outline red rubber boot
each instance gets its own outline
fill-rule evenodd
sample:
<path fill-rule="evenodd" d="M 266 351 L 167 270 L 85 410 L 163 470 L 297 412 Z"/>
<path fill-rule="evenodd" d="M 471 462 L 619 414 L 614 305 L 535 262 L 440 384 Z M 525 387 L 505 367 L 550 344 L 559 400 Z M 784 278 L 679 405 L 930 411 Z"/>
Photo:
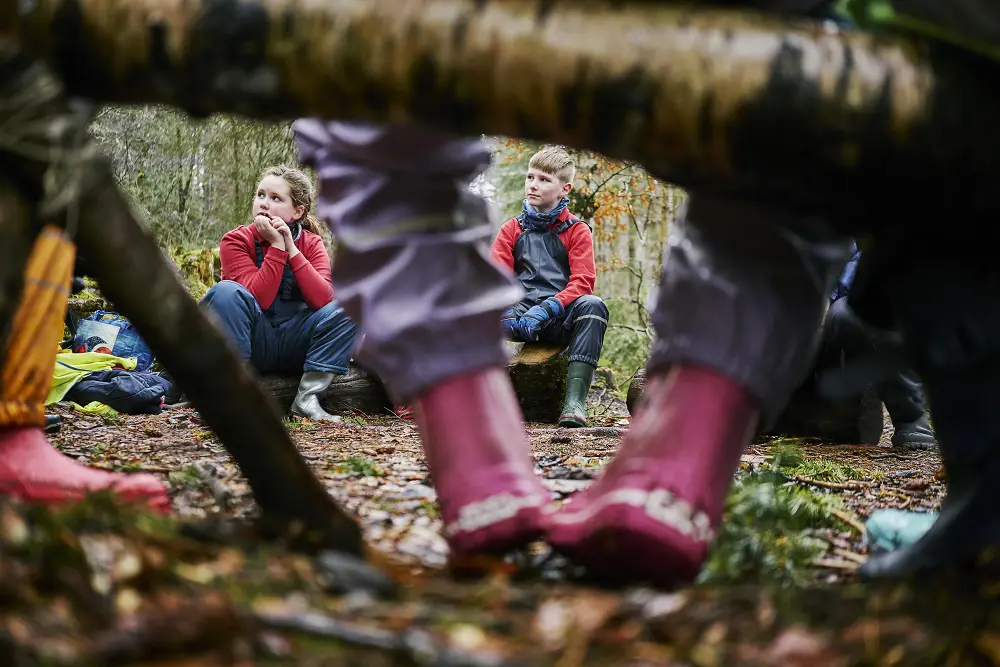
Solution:
<path fill-rule="evenodd" d="M 726 494 L 732 483 L 742 453 L 754 436 L 760 413 L 745 390 L 717 372 L 699 366 L 678 365 L 666 372 L 652 376 L 646 386 L 646 397 L 616 456 L 599 480 L 569 501 L 550 521 L 549 544 L 598 577 L 614 583 L 648 583 L 665 588 L 691 581 L 698 574 L 723 513 Z"/>
<path fill-rule="evenodd" d="M 550 495 L 536 477 L 519 407 L 506 368 L 491 368 L 447 380 L 418 397 L 412 404 L 424 451 L 437 493 L 446 539 L 455 557 L 504 552 L 524 545 L 543 535 L 546 518 L 551 514 Z"/>
<path fill-rule="evenodd" d="M 88 493 L 109 490 L 128 500 L 145 503 L 154 509 L 166 513 L 170 511 L 170 504 L 164 485 L 152 475 L 112 473 L 82 465 L 63 455 L 46 440 L 43 430 L 37 427 L 9 427 L 0 429 L 0 496 L 14 497 L 26 502 L 53 505 L 82 500 Z"/>

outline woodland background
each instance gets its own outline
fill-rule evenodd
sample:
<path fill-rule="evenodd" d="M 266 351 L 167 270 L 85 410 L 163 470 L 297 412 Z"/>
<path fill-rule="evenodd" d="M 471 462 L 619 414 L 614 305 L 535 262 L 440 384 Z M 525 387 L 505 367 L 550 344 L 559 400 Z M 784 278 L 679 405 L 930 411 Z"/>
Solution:
<path fill-rule="evenodd" d="M 249 222 L 250 201 L 262 169 L 277 163 L 297 164 L 290 124 L 267 124 L 220 116 L 195 121 L 182 114 L 160 107 L 106 107 L 94 122 L 93 131 L 111 158 L 116 178 L 163 248 L 182 268 L 192 264 L 189 258 L 207 256 L 200 250 L 216 248 L 223 233 Z M 607 379 L 621 392 L 645 360 L 652 332 L 647 307 L 661 267 L 661 255 L 669 224 L 685 194 L 679 188 L 659 182 L 635 165 L 612 161 L 591 152 L 574 151 L 577 170 L 570 210 L 592 224 L 598 270 L 597 293 L 607 301 L 612 320 L 601 361 Z M 473 184 L 492 204 L 495 228 L 520 211 L 524 173 L 529 159 L 540 145 L 501 137 L 486 138 L 494 155 L 492 167 Z M 190 277 L 189 285 L 197 298 L 208 280 Z"/>

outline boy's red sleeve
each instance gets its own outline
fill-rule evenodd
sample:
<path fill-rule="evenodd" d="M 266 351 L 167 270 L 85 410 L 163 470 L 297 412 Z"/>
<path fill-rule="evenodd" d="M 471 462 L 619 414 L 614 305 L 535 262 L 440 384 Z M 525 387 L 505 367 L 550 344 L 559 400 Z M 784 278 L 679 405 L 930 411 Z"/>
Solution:
<path fill-rule="evenodd" d="M 591 233 L 589 227 L 582 221 L 571 226 L 559 236 L 566 247 L 569 259 L 570 278 L 566 288 L 555 295 L 564 308 L 568 308 L 571 303 L 581 296 L 593 294 L 596 281 L 596 267 Z"/>
<path fill-rule="evenodd" d="M 330 303 L 333 298 L 332 278 L 329 257 L 321 238 L 317 236 L 308 236 L 308 242 L 303 244 L 299 254 L 290 260 L 291 267 L 304 299 L 310 309 L 317 310 Z"/>
<path fill-rule="evenodd" d="M 495 262 L 501 266 L 505 266 L 512 274 L 514 271 L 514 265 L 513 250 L 517 235 L 518 228 L 516 219 L 511 219 L 502 225 L 492 245 L 491 252 L 491 256 Z"/>
<path fill-rule="evenodd" d="M 256 266 L 255 259 L 256 252 L 252 240 L 248 240 L 236 230 L 223 236 L 220 246 L 220 258 L 222 266 L 222 279 L 237 282 L 247 288 L 263 309 L 270 308 L 277 294 L 287 257 L 286 251 L 269 246 L 260 269 Z"/>

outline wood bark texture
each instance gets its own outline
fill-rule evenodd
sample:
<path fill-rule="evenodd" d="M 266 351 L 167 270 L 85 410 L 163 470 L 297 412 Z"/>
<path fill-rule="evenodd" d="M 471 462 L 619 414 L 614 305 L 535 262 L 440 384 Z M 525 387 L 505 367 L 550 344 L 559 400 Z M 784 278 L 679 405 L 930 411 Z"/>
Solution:
<path fill-rule="evenodd" d="M 877 37 L 860 32 L 831 33 L 818 23 L 664 2 L 597 0 L 323 0 L 31 0 L 0 16 L 0 37 L 48 58 L 73 92 L 104 102 L 166 103 L 196 114 L 228 112 L 259 118 L 329 117 L 432 124 L 462 133 L 517 136 L 585 148 L 644 165 L 654 176 L 689 188 L 783 202 L 783 206 L 832 212 L 848 231 L 898 222 L 907 212 L 862 221 L 873 204 L 886 201 L 927 217 L 927 205 L 958 200 L 975 210 L 995 212 L 1000 205 L 991 192 L 999 174 L 1000 134 L 991 131 L 1000 112 L 1000 92 L 993 64 L 979 63 L 954 50 L 901 37 Z M 926 186 L 937 198 L 912 197 Z"/>

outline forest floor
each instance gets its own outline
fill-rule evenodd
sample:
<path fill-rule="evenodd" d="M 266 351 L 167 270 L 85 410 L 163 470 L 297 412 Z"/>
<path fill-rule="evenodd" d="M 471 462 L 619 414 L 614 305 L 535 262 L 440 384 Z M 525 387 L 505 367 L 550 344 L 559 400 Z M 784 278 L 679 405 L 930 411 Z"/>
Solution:
<path fill-rule="evenodd" d="M 679 591 L 602 589 L 539 544 L 506 559 L 479 562 L 461 576 L 449 567 L 440 522 L 414 425 L 397 417 L 353 415 L 343 424 L 287 423 L 296 445 L 330 492 L 359 521 L 378 567 L 401 585 L 384 595 L 338 580 L 334 561 L 296 554 L 281 547 L 210 527 L 252 518 L 256 510 L 248 486 L 219 442 L 190 407 L 175 407 L 155 416 L 94 417 L 56 406 L 65 423 L 52 439 L 63 452 L 85 463 L 114 470 L 152 472 L 168 483 L 175 515 L 167 520 L 119 508 L 101 499 L 60 514 L 0 504 L 0 664 L 287 665 L 699 665 L 929 665 L 1000 664 L 1000 622 L 989 611 L 1000 587 L 983 585 L 866 585 L 857 582 L 856 571 L 868 554 L 861 535 L 863 521 L 877 508 L 936 510 L 944 490 L 936 452 L 898 451 L 885 446 L 833 446 L 801 441 L 773 440 L 756 444 L 744 456 L 728 506 L 728 520 L 699 583 Z M 628 419 L 615 409 L 596 419 L 595 428 L 575 431 L 528 424 L 537 472 L 560 501 L 585 488 L 614 454 Z"/>

